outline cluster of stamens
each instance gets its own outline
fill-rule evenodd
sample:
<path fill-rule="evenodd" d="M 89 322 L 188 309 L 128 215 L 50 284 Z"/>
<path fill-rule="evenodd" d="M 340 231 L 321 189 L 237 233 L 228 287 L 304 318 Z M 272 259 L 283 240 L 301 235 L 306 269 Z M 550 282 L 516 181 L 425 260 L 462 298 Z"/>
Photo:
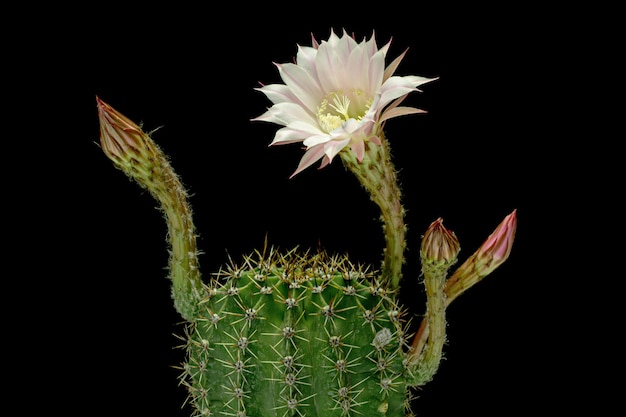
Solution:
<path fill-rule="evenodd" d="M 320 128 L 325 132 L 329 133 L 351 118 L 357 120 L 361 120 L 370 107 L 372 102 L 371 97 L 363 102 L 363 91 L 359 89 L 352 89 L 348 95 L 341 91 L 328 93 L 317 108 L 317 118 Z"/>

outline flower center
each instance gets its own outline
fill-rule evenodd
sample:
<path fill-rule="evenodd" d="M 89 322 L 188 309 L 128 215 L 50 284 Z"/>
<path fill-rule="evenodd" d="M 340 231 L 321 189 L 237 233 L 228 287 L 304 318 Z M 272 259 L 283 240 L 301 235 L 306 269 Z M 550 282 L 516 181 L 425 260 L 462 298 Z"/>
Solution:
<path fill-rule="evenodd" d="M 349 96 L 341 92 L 331 92 L 323 99 L 318 108 L 317 116 L 318 122 L 323 131 L 328 133 L 342 125 L 346 121 L 351 118 L 357 120 L 361 120 L 369 108 L 372 102 L 371 98 L 364 99 L 363 91 L 359 89 L 354 89 Z"/>

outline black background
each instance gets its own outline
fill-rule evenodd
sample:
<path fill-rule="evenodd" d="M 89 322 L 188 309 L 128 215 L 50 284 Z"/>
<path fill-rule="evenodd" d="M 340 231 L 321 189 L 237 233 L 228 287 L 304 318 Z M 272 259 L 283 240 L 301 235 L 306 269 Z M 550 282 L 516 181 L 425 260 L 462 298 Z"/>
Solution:
<path fill-rule="evenodd" d="M 254 87 L 281 81 L 274 64 L 293 60 L 297 44 L 310 45 L 312 34 L 320 41 L 345 29 L 359 40 L 375 34 L 379 46 L 392 39 L 388 60 L 409 49 L 396 74 L 440 77 L 404 102 L 429 112 L 390 120 L 386 130 L 402 187 L 408 228 L 408 248 L 402 299 L 416 316 L 422 313 L 425 301 L 419 278 L 418 252 L 421 234 L 439 216 L 462 243 L 461 261 L 471 254 L 513 208 L 518 211 L 518 231 L 510 260 L 459 299 L 448 310 L 448 339 L 439 373 L 418 395 L 413 407 L 418 416 L 463 414 L 502 415 L 555 411 L 578 401 L 578 383 L 563 391 L 563 385 L 581 379 L 582 365 L 573 366 L 564 339 L 579 348 L 582 313 L 569 313 L 567 289 L 578 286 L 564 265 L 579 262 L 564 246 L 579 247 L 587 229 L 564 227 L 581 201 L 587 164 L 577 162 L 588 149 L 578 149 L 568 130 L 583 132 L 582 119 L 566 117 L 570 84 L 563 80 L 563 62 L 581 37 L 581 27 L 569 23 L 566 15 L 528 6 L 504 10 L 479 6 L 415 5 L 340 10 L 338 5 L 245 6 L 225 5 L 221 12 L 211 7 L 150 7 L 134 10 L 104 4 L 93 10 L 38 9 L 37 16 L 15 15 L 26 23 L 8 36 L 8 68 L 16 72 L 5 80 L 13 91 L 11 124 L 19 132 L 9 144 L 27 144 L 26 149 L 8 154 L 7 160 L 22 164 L 7 177 L 22 179 L 10 199 L 13 212 L 31 217 L 27 225 L 17 226 L 8 215 L 9 229 L 16 226 L 12 248 L 21 271 L 20 308 L 13 308 L 10 322 L 27 335 L 16 342 L 28 366 L 26 382 L 14 385 L 25 397 L 22 408 L 41 407 L 68 415 L 102 414 L 190 416 L 175 367 L 183 358 L 175 334 L 181 331 L 166 277 L 166 226 L 153 198 L 115 169 L 100 150 L 96 96 L 150 131 L 187 187 L 195 217 L 205 277 L 227 262 L 262 246 L 265 237 L 281 248 L 322 246 L 331 252 L 349 253 L 353 260 L 379 264 L 384 241 L 376 207 L 338 160 L 322 170 L 313 167 L 290 179 L 302 153 L 297 144 L 268 148 L 278 126 L 249 120 L 266 110 L 270 102 Z M 18 141 L 25 132 L 33 133 L 31 142 Z"/>

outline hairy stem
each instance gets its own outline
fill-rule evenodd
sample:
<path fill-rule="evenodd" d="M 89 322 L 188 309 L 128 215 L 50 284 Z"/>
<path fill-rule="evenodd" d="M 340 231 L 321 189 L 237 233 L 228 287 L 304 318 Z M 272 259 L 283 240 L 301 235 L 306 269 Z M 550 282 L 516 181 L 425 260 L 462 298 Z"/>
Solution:
<path fill-rule="evenodd" d="M 415 386 L 423 385 L 431 380 L 437 371 L 442 357 L 443 347 L 446 339 L 445 298 L 444 288 L 446 279 L 447 268 L 437 267 L 425 262 L 422 268 L 427 298 L 427 305 L 426 314 L 415 337 L 407 359 L 410 368 L 414 370 Z"/>
<path fill-rule="evenodd" d="M 402 275 L 402 267 L 404 263 L 404 253 L 406 246 L 405 236 L 407 231 L 404 221 L 404 209 L 401 203 L 401 194 L 395 169 L 390 157 L 388 142 L 381 132 L 381 146 L 377 145 L 371 142 L 366 142 L 364 158 L 359 162 L 352 151 L 340 153 L 344 165 L 354 173 L 362 185 L 369 192 L 371 199 L 380 207 L 386 244 L 381 270 L 381 278 L 393 289 L 398 289 Z"/>

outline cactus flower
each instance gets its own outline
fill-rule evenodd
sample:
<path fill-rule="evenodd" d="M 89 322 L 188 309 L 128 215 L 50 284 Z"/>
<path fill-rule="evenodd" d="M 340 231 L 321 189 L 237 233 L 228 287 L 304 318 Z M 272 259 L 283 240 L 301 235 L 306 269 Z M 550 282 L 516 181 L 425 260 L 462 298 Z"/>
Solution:
<path fill-rule="evenodd" d="M 344 31 L 340 38 L 332 30 L 329 39 L 320 43 L 313 38 L 313 47 L 299 46 L 295 63 L 276 64 L 284 84 L 265 85 L 257 89 L 268 97 L 273 104 L 265 113 L 251 120 L 272 122 L 285 127 L 279 129 L 270 145 L 302 142 L 306 150 L 293 176 L 321 159 L 320 169 L 329 164 L 338 153 L 347 148 L 353 152 L 359 162 L 363 159 L 366 141 L 381 144 L 381 127 L 386 120 L 397 116 L 425 112 L 411 107 L 399 107 L 400 102 L 411 92 L 418 91 L 417 87 L 435 79 L 416 76 L 392 76 L 403 57 L 404 53 L 395 59 L 389 66 L 385 67 L 385 58 L 391 42 L 379 49 L 376 44 L 374 33 L 370 39 L 359 43 Z"/>

